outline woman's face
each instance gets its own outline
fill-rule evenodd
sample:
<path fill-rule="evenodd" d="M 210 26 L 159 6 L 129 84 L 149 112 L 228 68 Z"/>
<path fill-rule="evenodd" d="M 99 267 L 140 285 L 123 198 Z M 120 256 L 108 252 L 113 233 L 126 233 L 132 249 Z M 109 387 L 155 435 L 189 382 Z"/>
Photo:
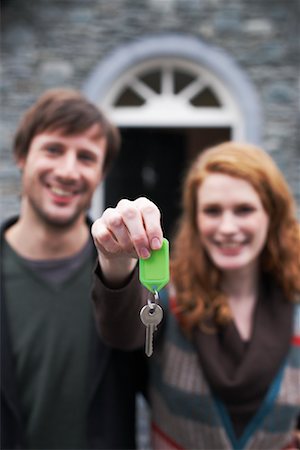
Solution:
<path fill-rule="evenodd" d="M 265 244 L 269 225 L 269 219 L 258 194 L 251 184 L 242 179 L 223 174 L 216 173 L 208 176 L 200 186 L 197 193 L 197 220 L 198 228 L 203 245 L 213 263 L 222 271 L 238 270 L 257 266 L 259 256 Z"/>

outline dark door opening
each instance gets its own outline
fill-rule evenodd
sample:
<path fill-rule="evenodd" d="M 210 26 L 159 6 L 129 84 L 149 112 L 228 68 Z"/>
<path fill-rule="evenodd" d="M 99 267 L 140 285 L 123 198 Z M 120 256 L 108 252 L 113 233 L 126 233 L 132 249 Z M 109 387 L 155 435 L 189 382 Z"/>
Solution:
<path fill-rule="evenodd" d="M 196 155 L 205 148 L 230 139 L 231 133 L 230 128 L 167 128 L 122 128 L 121 132 L 122 136 L 122 146 L 120 154 L 113 168 L 106 179 L 105 188 L 105 207 L 115 206 L 120 199 L 127 198 L 132 200 L 140 196 L 145 196 L 157 204 L 161 211 L 163 228 L 166 237 L 171 238 L 178 217 L 181 211 L 181 198 L 182 182 L 187 168 Z"/>

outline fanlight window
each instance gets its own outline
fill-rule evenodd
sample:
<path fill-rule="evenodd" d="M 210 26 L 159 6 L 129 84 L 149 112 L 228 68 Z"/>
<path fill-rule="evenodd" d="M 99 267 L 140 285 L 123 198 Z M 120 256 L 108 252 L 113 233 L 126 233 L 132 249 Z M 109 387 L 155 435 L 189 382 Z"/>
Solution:
<path fill-rule="evenodd" d="M 115 108 L 122 107 L 139 107 L 143 106 L 151 99 L 155 98 L 158 100 L 163 96 L 176 96 L 177 101 L 181 99 L 185 102 L 196 108 L 211 107 L 217 108 L 222 106 L 220 100 L 210 86 L 208 81 L 201 74 L 195 75 L 179 69 L 165 68 L 143 72 L 137 75 L 132 76 L 123 87 L 114 100 L 113 105 Z"/>
<path fill-rule="evenodd" d="M 98 103 L 118 127 L 138 129 L 139 128 L 186 128 L 193 134 L 193 130 L 225 128 L 230 130 L 230 137 L 235 140 L 247 140 L 251 142 L 261 142 L 261 112 L 256 90 L 248 79 L 231 58 L 222 50 L 213 48 L 194 38 L 170 33 L 165 35 L 147 37 L 120 47 L 98 64 L 85 83 L 84 90 L 87 96 Z M 103 194 L 101 186 L 94 196 L 93 203 L 95 211 L 101 210 L 103 203 Z"/>
<path fill-rule="evenodd" d="M 216 126 L 229 127 L 233 130 L 238 130 L 240 121 L 237 106 L 228 91 L 216 76 L 205 68 L 187 60 L 171 58 L 159 58 L 141 63 L 124 72 L 121 77 L 114 82 L 106 93 L 102 103 L 111 117 L 118 126 L 139 126 L 174 127 L 178 126 L 189 127 L 206 127 Z"/>

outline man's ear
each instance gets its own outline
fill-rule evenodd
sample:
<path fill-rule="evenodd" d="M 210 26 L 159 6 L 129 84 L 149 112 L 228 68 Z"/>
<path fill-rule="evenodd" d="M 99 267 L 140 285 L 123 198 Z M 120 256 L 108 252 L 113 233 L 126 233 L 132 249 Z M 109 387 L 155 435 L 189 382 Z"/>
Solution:
<path fill-rule="evenodd" d="M 26 155 L 20 155 L 22 156 L 18 156 L 15 158 L 15 162 L 17 166 L 20 170 L 21 171 L 23 170 L 26 162 Z"/>

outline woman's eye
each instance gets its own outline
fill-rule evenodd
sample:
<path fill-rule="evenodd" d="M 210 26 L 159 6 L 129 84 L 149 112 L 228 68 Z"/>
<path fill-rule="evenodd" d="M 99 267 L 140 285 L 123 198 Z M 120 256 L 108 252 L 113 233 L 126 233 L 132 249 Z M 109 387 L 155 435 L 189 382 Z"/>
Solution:
<path fill-rule="evenodd" d="M 236 214 L 241 215 L 245 215 L 250 214 L 255 211 L 255 208 L 253 206 L 249 205 L 240 205 L 242 206 L 238 206 L 235 210 Z"/>
<path fill-rule="evenodd" d="M 221 210 L 220 208 L 211 206 L 212 207 L 207 207 L 203 209 L 203 213 L 209 216 L 216 216 L 221 214 Z"/>

